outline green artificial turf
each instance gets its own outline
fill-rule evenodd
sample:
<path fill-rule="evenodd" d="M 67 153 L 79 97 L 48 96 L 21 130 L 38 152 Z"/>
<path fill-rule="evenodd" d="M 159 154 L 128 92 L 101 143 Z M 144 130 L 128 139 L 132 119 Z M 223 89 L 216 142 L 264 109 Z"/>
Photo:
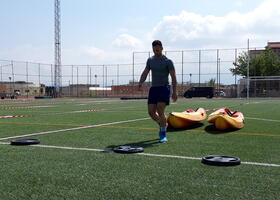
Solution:
<path fill-rule="evenodd" d="M 279 187 L 280 181 L 280 167 L 263 166 L 242 164 L 242 162 L 250 162 L 280 164 L 279 150 L 280 134 L 279 130 L 280 122 L 280 116 L 279 99 L 253 99 L 249 101 L 242 99 L 179 99 L 178 103 L 169 105 L 166 112 L 179 111 L 201 107 L 208 109 L 208 114 L 220 107 L 229 107 L 233 110 L 239 110 L 245 115 L 245 128 L 238 130 L 232 130 L 227 132 L 215 131 L 211 125 L 205 120 L 195 126 L 182 130 L 171 130 L 167 133 L 169 141 L 165 144 L 158 143 L 158 126 L 151 120 L 147 120 L 96 127 L 28 137 L 40 139 L 41 145 L 63 147 L 73 147 L 81 149 L 61 149 L 36 146 L 12 146 L 8 144 L 13 139 L 0 141 L 6 144 L 0 144 L 0 158 L 1 162 L 0 177 L 1 199 L 132 199 L 261 199 L 278 199 L 280 195 Z M 38 100 L 27 102 L 16 101 L 0 102 L 0 116 L 13 115 L 27 115 L 27 117 L 17 118 L 0 119 L 0 138 L 47 131 L 64 129 L 144 118 L 148 117 L 146 101 L 120 101 L 116 99 L 79 99 Z M 185 156 L 199 158 L 198 160 L 164 157 L 154 157 L 134 154 L 130 155 L 117 154 L 110 151 L 114 147 L 120 145 L 135 145 L 144 147 L 146 153 L 161 155 Z M 200 158 L 209 155 L 229 155 L 239 157 L 242 165 L 231 167 L 219 167 L 202 164 Z M 57 107 L 1 109 L 7 105 L 11 107 L 22 106 L 41 106 L 52 105 Z M 105 152 L 89 151 L 81 148 L 109 150 Z M 94 112 L 71 113 L 72 111 L 95 110 Z"/>

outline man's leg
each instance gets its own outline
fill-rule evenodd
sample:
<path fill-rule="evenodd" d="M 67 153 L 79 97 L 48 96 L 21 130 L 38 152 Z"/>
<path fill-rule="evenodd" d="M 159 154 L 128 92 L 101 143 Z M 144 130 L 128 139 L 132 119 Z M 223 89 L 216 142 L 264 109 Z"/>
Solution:
<path fill-rule="evenodd" d="M 148 102 L 148 113 L 152 119 L 158 123 L 159 125 L 159 117 L 157 113 L 157 95 L 158 97 L 157 92 L 157 88 L 153 87 L 151 87 L 149 91 Z"/>
<path fill-rule="evenodd" d="M 157 104 L 148 104 L 148 112 L 151 118 L 159 124 L 160 122 L 160 118 L 157 112 Z"/>
<path fill-rule="evenodd" d="M 160 133 L 159 131 L 160 138 L 160 142 L 167 142 L 166 132 L 167 126 L 167 121 L 164 111 L 165 113 L 166 103 L 164 102 L 160 102 L 158 103 L 157 104 L 156 109 L 159 117 L 160 123 Z"/>

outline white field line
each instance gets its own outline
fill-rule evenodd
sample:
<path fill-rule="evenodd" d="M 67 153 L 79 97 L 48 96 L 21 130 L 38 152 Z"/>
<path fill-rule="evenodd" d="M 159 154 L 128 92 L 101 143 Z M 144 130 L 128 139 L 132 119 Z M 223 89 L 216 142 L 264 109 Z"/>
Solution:
<path fill-rule="evenodd" d="M 78 104 L 91 105 L 101 104 L 118 103 L 125 103 L 128 101 L 126 100 L 119 100 L 115 99 L 117 100 L 107 100 L 89 101 L 64 101 L 50 102 L 44 103 L 43 101 L 44 105 L 43 106 L 51 105 L 55 107 L 60 106 L 58 105 L 72 104 L 77 106 L 81 106 Z M 35 100 L 29 100 L 28 102 L 6 102 L 10 104 L 6 104 L 1 104 L 0 107 L 7 107 L 20 106 L 15 104 L 29 104 L 31 102 L 35 102 Z M 141 99 L 137 100 L 137 99 L 135 100 L 129 100 L 129 102 L 136 101 L 144 101 Z M 36 107 L 36 105 L 22 105 L 25 106 L 31 106 Z M 11 105 L 11 103 L 13 103 L 13 105 Z"/>
<path fill-rule="evenodd" d="M 254 104 L 259 104 L 266 103 L 272 100 L 267 100 L 265 101 L 260 101 L 262 102 L 257 101 L 249 102 L 251 101 L 247 102 L 246 102 L 238 104 L 231 105 L 217 108 L 206 109 L 205 111 L 207 112 L 210 111 L 215 111 L 221 108 L 231 108 L 240 106 Z"/>
<path fill-rule="evenodd" d="M 47 111 L 38 111 L 38 116 L 43 116 L 56 115 L 73 114 L 80 113 L 97 112 L 108 112 L 112 110 L 115 110 L 115 108 L 103 108 L 99 109 L 88 109 L 75 111 L 59 112 L 50 112 L 41 114 L 39 113 L 45 112 Z M 135 107 L 132 106 L 128 107 L 120 107 L 117 109 L 126 109 L 137 108 Z M 34 111 L 31 112 L 34 113 Z M 118 112 L 120 112 L 119 110 Z"/>
<path fill-rule="evenodd" d="M 49 131 L 34 133 L 22 135 L 13 136 L 2 138 L 0 138 L 0 141 L 5 140 L 19 138 L 33 136 L 48 134 L 53 133 L 63 132 L 77 130 L 91 128 L 105 126 L 118 124 L 125 123 L 140 121 L 146 120 L 151 118 L 142 118 L 138 119 L 128 120 L 115 122 L 100 124 L 98 124 L 86 126 L 72 128 L 64 129 Z"/>
<path fill-rule="evenodd" d="M 279 164 L 265 163 L 250 162 L 241 162 L 242 164 L 253 165 L 265 166 L 272 167 L 280 167 L 280 165 Z"/>
<path fill-rule="evenodd" d="M 276 122 L 280 122 L 280 120 L 267 119 L 261 118 L 245 117 L 245 119 L 259 120 L 263 121 Z"/>
<path fill-rule="evenodd" d="M 55 149 L 74 150 L 82 151 L 86 151 L 103 152 L 113 152 L 113 151 L 101 149 L 87 148 L 69 147 L 61 146 L 43 145 L 32 145 L 32 147 L 37 147 Z M 136 155 L 139 155 L 152 157 L 171 158 L 183 159 L 192 160 L 201 160 L 202 158 L 193 157 L 187 156 L 167 155 L 161 154 L 141 153 L 136 153 Z M 260 166 L 273 167 L 280 167 L 280 165 L 278 164 L 267 163 L 249 162 L 243 162 L 242 160 L 241 164 L 252 165 Z M 0 144 L 7 145 L 9 145 L 9 143 L 6 143 L 0 142 Z"/>

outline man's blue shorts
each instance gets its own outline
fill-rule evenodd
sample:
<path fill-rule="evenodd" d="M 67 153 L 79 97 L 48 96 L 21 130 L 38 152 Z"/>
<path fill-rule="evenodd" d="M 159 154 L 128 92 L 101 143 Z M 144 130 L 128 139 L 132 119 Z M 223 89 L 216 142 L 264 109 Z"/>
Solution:
<path fill-rule="evenodd" d="M 154 86 L 150 88 L 149 93 L 148 100 L 148 104 L 156 104 L 160 102 L 163 102 L 167 104 L 165 105 L 169 105 L 170 101 L 170 96 L 171 92 L 170 89 L 170 85 L 166 85 L 164 86 Z"/>

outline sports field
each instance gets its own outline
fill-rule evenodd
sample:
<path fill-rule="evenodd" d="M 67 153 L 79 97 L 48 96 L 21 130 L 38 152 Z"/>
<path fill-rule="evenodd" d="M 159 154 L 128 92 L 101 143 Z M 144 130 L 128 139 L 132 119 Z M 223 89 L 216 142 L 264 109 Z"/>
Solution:
<path fill-rule="evenodd" d="M 15 199 L 68 199 L 181 199 L 214 199 L 275 200 L 280 199 L 280 99 L 201 99 L 179 99 L 177 103 L 169 105 L 166 112 L 181 111 L 202 107 L 208 110 L 208 115 L 217 108 L 226 107 L 241 111 L 245 117 L 245 127 L 240 130 L 225 132 L 215 131 L 206 120 L 197 125 L 185 130 L 172 130 L 168 132 L 168 143 L 164 144 L 158 143 L 158 125 L 148 118 L 146 100 L 122 101 L 118 99 L 65 99 L 0 101 L 0 159 L 1 163 L 0 172 L 0 199 L 6 200 Z M 227 155 L 239 157 L 242 165 L 228 167 L 209 166 L 201 163 L 201 158 L 208 155 Z M 120 145 L 135 145 L 144 147 L 144 154 L 119 154 L 111 152 L 112 148 Z M 28 146 L 11 146 L 9 141 L 22 138 L 31 138 L 40 139 L 40 145 Z"/>

